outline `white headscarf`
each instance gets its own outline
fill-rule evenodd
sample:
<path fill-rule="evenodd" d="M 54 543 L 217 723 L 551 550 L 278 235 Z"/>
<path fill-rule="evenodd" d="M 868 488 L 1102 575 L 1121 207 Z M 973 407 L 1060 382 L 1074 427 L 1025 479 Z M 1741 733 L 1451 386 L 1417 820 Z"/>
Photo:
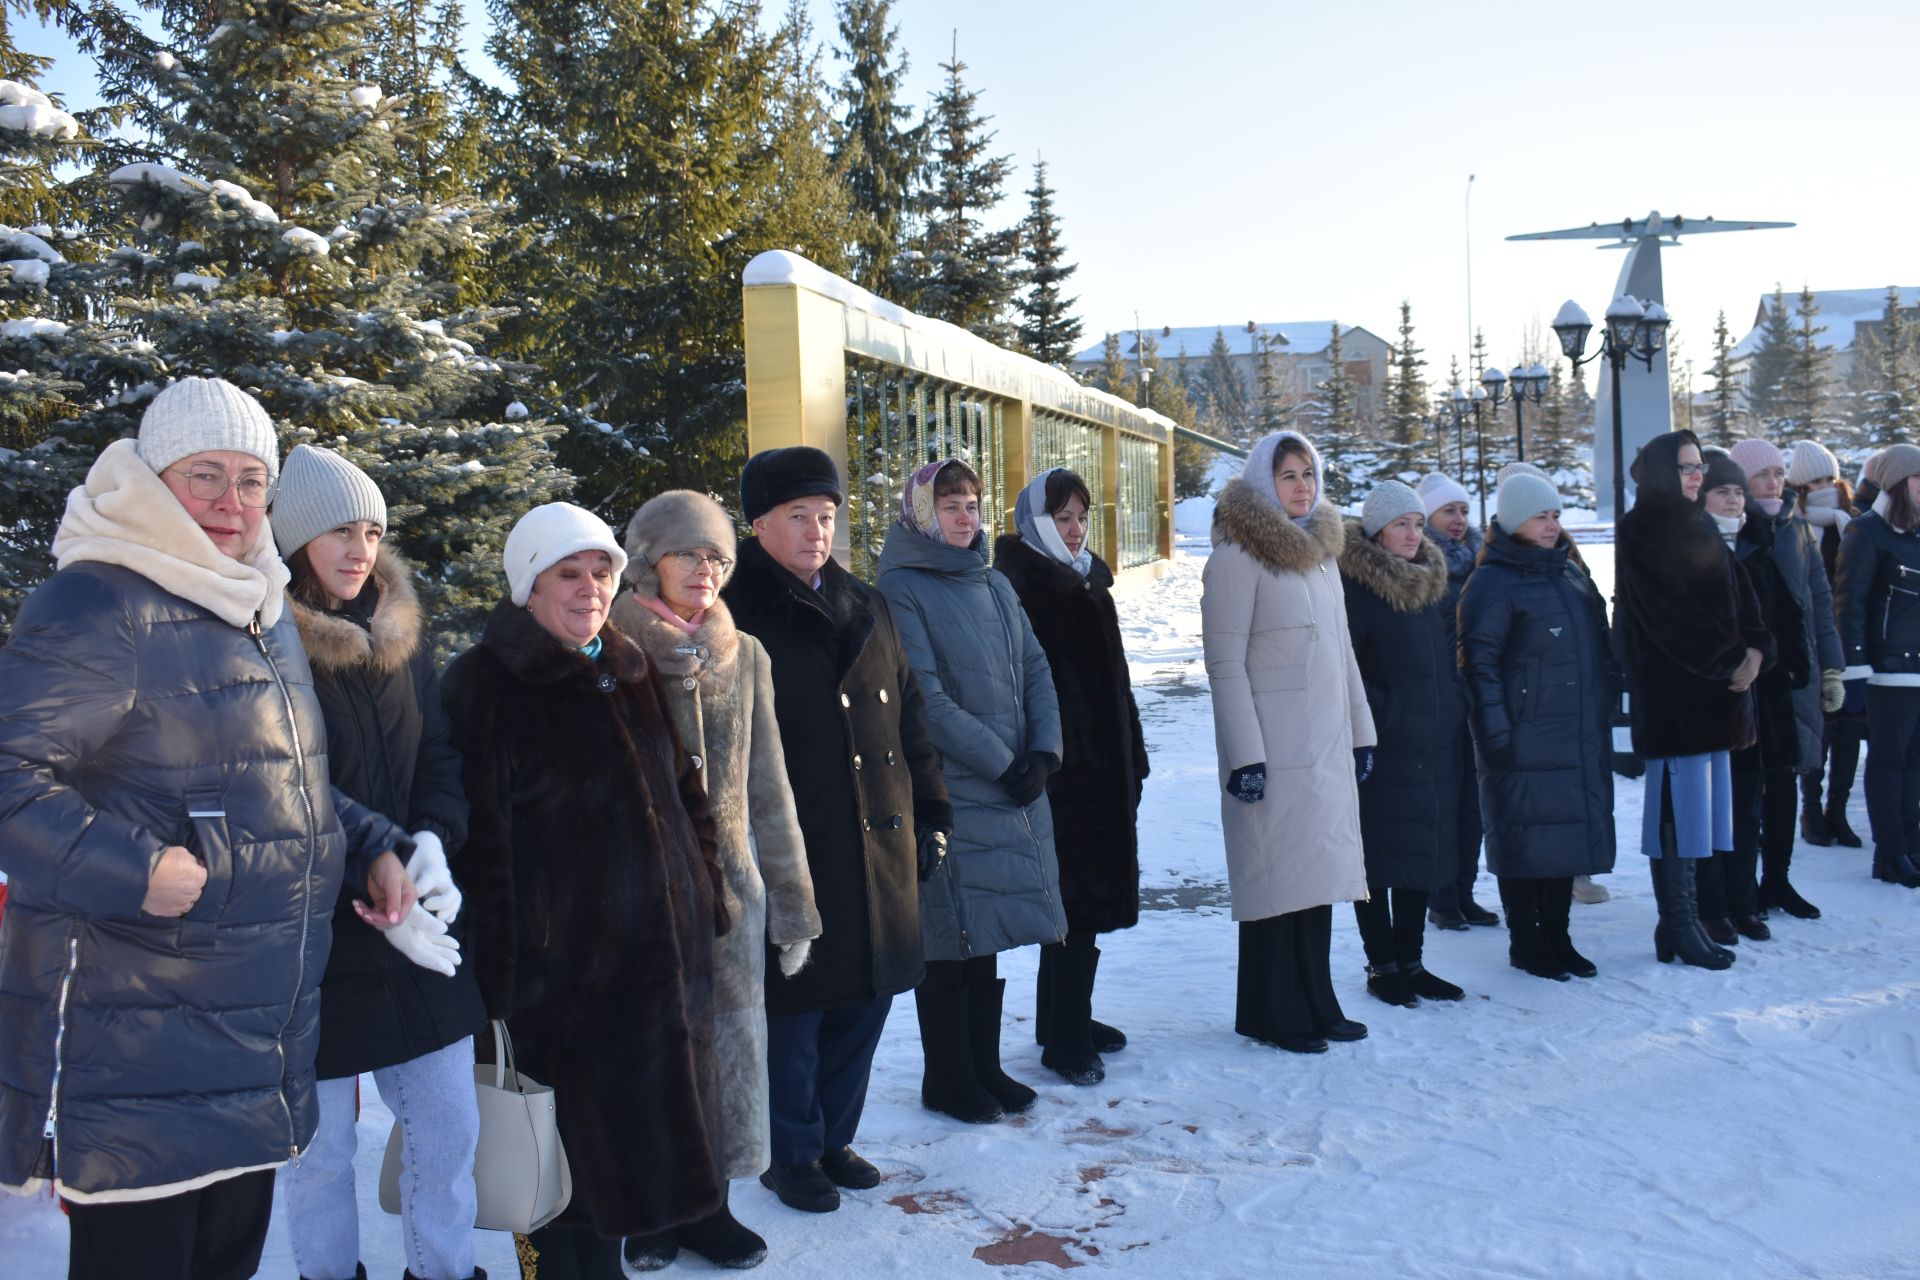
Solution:
<path fill-rule="evenodd" d="M 1072 568 L 1083 578 L 1091 572 L 1092 552 L 1084 543 L 1078 556 L 1071 553 L 1046 509 L 1046 487 L 1049 476 L 1068 468 L 1055 467 L 1039 473 L 1017 496 L 1015 508 L 1015 525 L 1024 543 L 1059 563 Z"/>

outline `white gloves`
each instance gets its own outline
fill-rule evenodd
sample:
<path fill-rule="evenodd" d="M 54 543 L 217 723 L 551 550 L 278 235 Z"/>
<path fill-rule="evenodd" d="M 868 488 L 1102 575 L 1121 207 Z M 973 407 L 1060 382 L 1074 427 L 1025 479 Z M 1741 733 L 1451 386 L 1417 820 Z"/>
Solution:
<path fill-rule="evenodd" d="M 447 925 L 426 910 L 424 902 L 418 902 L 399 924 L 383 931 L 383 936 L 408 959 L 420 967 L 451 977 L 456 970 L 461 958 L 458 941 L 449 934 Z"/>
<path fill-rule="evenodd" d="M 812 939 L 789 944 L 784 944 L 779 947 L 779 967 L 783 977 L 792 978 L 804 968 L 810 957 Z"/>
<path fill-rule="evenodd" d="M 452 878 L 441 839 L 431 831 L 421 831 L 411 835 L 416 847 L 405 868 L 416 887 L 421 905 L 441 922 L 443 932 L 455 919 L 464 901 Z"/>

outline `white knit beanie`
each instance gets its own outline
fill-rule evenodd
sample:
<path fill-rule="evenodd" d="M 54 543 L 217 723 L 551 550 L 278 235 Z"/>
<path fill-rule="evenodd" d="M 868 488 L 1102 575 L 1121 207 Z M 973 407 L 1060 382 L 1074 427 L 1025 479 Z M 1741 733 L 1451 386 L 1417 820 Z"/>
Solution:
<path fill-rule="evenodd" d="M 278 438 L 272 420 L 257 400 L 240 388 L 221 379 L 190 377 L 175 381 L 156 395 L 143 413 L 136 444 L 141 458 L 156 474 L 181 459 L 204 451 L 231 451 L 249 454 L 261 460 L 273 475 L 279 472 Z"/>
<path fill-rule="evenodd" d="M 1463 486 L 1444 473 L 1434 472 L 1423 477 L 1416 490 L 1423 500 L 1425 513 L 1429 520 L 1439 508 L 1455 502 L 1471 504 L 1470 496 Z"/>
<path fill-rule="evenodd" d="M 628 556 L 608 525 L 593 513 L 568 502 L 554 502 L 532 509 L 515 524 L 507 537 L 503 558 L 513 604 L 525 606 L 538 574 L 569 556 L 583 551 L 600 550 L 610 554 L 614 579 L 618 581 L 627 566 Z"/>
<path fill-rule="evenodd" d="M 1797 442 L 1794 446 L 1791 461 L 1788 465 L 1786 479 L 1788 484 L 1802 488 L 1817 479 L 1826 478 L 1838 479 L 1839 473 L 1838 461 L 1832 452 L 1816 442 L 1808 440 Z"/>
<path fill-rule="evenodd" d="M 386 531 L 388 519 L 386 503 L 377 486 L 362 470 L 332 450 L 301 443 L 289 452 L 272 508 L 271 521 L 275 539 L 283 557 L 288 557 L 324 532 L 359 521 L 367 521 Z"/>
<path fill-rule="evenodd" d="M 1375 485 L 1362 504 L 1361 521 L 1364 533 L 1370 538 L 1375 536 L 1392 521 L 1408 514 L 1425 514 L 1425 507 L 1421 498 L 1412 488 L 1400 481 L 1389 479 Z"/>
<path fill-rule="evenodd" d="M 1518 470 L 1500 484 L 1497 496 L 1497 518 L 1502 528 L 1510 535 L 1529 519 L 1545 512 L 1559 512 L 1562 508 L 1562 498 L 1552 483 L 1535 474 Z"/>

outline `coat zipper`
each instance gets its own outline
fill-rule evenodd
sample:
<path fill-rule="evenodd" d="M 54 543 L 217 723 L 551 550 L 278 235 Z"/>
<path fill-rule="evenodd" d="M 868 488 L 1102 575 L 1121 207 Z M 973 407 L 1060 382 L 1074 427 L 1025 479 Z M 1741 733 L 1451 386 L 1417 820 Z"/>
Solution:
<path fill-rule="evenodd" d="M 300 1155 L 291 1109 L 286 1094 L 287 1064 L 284 1039 L 295 1015 L 304 977 L 311 918 L 312 878 L 316 852 L 316 819 L 294 704 L 281 672 L 265 641 L 257 613 L 247 630 L 266 662 L 280 692 L 289 727 L 296 765 L 300 776 L 299 788 L 307 825 L 306 857 L 299 951 L 297 960 L 295 990 L 284 1021 L 276 1037 L 276 1050 L 281 1066 L 280 1084 L 277 1094 L 286 1122 L 290 1158 L 297 1161 Z"/>
<path fill-rule="evenodd" d="M 71 986 L 77 971 L 77 926 L 70 926 L 68 937 L 68 956 L 57 1004 L 56 1032 L 48 1111 L 43 1129 L 43 1137 L 50 1143 L 53 1179 L 57 1184 L 59 1176 L 59 1143 L 57 1131 L 60 1089 L 62 1080 L 64 1043 Z"/>

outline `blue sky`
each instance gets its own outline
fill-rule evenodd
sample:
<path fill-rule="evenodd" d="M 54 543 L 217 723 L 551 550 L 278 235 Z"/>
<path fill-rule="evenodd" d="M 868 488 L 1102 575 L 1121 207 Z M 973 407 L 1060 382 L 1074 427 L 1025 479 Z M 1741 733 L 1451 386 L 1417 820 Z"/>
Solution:
<path fill-rule="evenodd" d="M 1569 295 L 1597 316 L 1609 300 L 1622 255 L 1581 244 L 1507 244 L 1504 235 L 1661 213 L 1797 221 L 1797 229 L 1697 238 L 1666 252 L 1667 305 L 1702 386 L 1715 310 L 1724 308 L 1737 337 L 1774 281 L 1823 289 L 1920 283 L 1909 66 L 1920 36 L 1920 5 L 1841 0 L 1823 5 L 1750 0 L 1738 6 L 1683 0 L 1654 5 L 1375 2 L 1363 5 L 1277 1 L 898 0 L 895 6 L 918 100 L 935 88 L 956 29 L 962 61 L 1020 175 L 1005 214 L 1016 216 L 1035 155 L 1049 161 L 1090 343 L 1109 327 L 1222 324 L 1335 318 L 1391 336 L 1401 298 L 1412 300 L 1419 341 L 1438 371 L 1467 343 L 1466 178 L 1471 172 L 1472 311 L 1498 365 L 1510 364 L 1528 325 L 1544 325 Z M 84 106 L 91 78 L 67 56 L 47 84 Z M 808 0 L 823 39 L 833 31 L 831 0 Z M 25 30 L 26 47 L 58 53 L 57 41 Z"/>

